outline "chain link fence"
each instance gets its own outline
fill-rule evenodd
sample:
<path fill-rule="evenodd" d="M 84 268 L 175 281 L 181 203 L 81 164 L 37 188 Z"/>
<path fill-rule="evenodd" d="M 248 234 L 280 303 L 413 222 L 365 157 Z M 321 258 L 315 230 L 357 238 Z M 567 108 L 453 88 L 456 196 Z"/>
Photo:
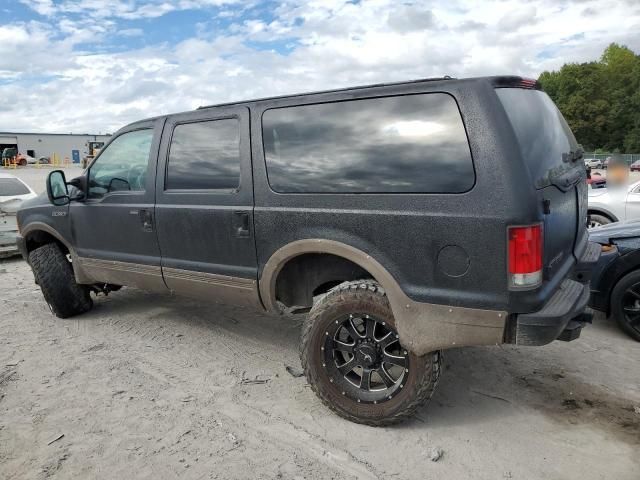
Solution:
<path fill-rule="evenodd" d="M 603 163 L 607 158 L 616 156 L 624 161 L 629 165 L 636 161 L 640 161 L 640 154 L 624 154 L 602 153 L 589 153 L 585 152 L 583 155 L 583 159 L 592 159 L 601 160 Z"/>

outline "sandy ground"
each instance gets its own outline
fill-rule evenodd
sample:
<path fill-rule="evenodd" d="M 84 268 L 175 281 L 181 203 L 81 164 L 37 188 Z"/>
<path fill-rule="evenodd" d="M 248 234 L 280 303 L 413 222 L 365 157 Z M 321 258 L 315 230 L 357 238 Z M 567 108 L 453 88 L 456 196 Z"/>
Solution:
<path fill-rule="evenodd" d="M 391 428 L 373 428 L 350 423 L 329 412 L 309 389 L 304 377 L 293 377 L 285 367 L 300 368 L 297 352 L 301 318 L 270 317 L 233 307 L 210 305 L 128 289 L 96 298 L 93 311 L 68 321 L 52 317 L 26 263 L 16 258 L 0 262 L 0 395 L 0 479 L 88 478 L 121 479 L 137 478 L 238 479 L 248 478 L 321 479 L 365 478 L 432 479 L 640 479 L 640 344 L 623 335 L 612 322 L 599 317 L 577 341 L 536 348 L 496 347 L 455 349 L 444 354 L 444 375 L 432 402 L 407 423 Z M 445 453 L 437 463 L 429 459 L 434 447 Z M 34 175 L 33 187 L 41 191 L 42 175 Z"/>
<path fill-rule="evenodd" d="M 431 403 L 406 424 L 391 428 L 372 428 L 346 422 L 325 409 L 303 379 L 290 375 L 285 367 L 300 368 L 297 353 L 300 319 L 268 317 L 233 307 L 197 304 L 187 300 L 126 289 L 98 299 L 93 311 L 72 320 L 58 320 L 49 313 L 27 265 L 17 258 L 0 262 L 0 354 L 0 479 L 45 478 L 261 478 L 542 479 L 640 479 L 640 345 L 623 335 L 611 322 L 601 319 L 583 333 L 582 338 L 569 344 L 558 342 L 542 348 L 490 347 L 447 351 L 443 378 Z M 436 464 L 428 457 L 434 447 L 445 451 Z"/>

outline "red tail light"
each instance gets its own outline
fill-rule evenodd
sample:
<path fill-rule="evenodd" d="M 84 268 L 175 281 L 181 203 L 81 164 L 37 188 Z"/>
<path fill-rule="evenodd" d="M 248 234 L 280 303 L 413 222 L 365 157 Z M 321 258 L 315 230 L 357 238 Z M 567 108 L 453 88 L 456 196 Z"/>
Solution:
<path fill-rule="evenodd" d="M 523 227 L 508 227 L 508 261 L 509 283 L 510 287 L 520 288 L 525 287 L 531 288 L 540 285 L 542 281 L 543 260 L 543 256 L 542 245 L 543 247 L 542 224 Z"/>

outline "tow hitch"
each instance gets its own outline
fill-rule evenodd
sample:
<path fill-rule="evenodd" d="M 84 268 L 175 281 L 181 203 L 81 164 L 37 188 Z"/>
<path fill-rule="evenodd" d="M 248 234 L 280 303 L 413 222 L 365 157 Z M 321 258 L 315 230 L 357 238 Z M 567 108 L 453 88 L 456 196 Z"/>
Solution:
<path fill-rule="evenodd" d="M 593 317 L 593 311 L 588 307 L 583 313 L 577 316 L 570 320 L 566 327 L 558 337 L 557 339 L 563 341 L 569 342 L 579 338 L 582 329 L 587 323 L 591 324 Z"/>

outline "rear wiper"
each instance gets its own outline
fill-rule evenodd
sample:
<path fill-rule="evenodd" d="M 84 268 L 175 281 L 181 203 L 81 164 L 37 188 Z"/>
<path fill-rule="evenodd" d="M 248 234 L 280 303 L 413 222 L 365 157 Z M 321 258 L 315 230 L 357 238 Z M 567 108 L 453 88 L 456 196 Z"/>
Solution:
<path fill-rule="evenodd" d="M 562 157 L 563 162 L 574 162 L 583 159 L 584 151 L 582 148 L 578 147 L 575 151 L 570 151 L 567 153 L 563 153 L 563 159 Z"/>

